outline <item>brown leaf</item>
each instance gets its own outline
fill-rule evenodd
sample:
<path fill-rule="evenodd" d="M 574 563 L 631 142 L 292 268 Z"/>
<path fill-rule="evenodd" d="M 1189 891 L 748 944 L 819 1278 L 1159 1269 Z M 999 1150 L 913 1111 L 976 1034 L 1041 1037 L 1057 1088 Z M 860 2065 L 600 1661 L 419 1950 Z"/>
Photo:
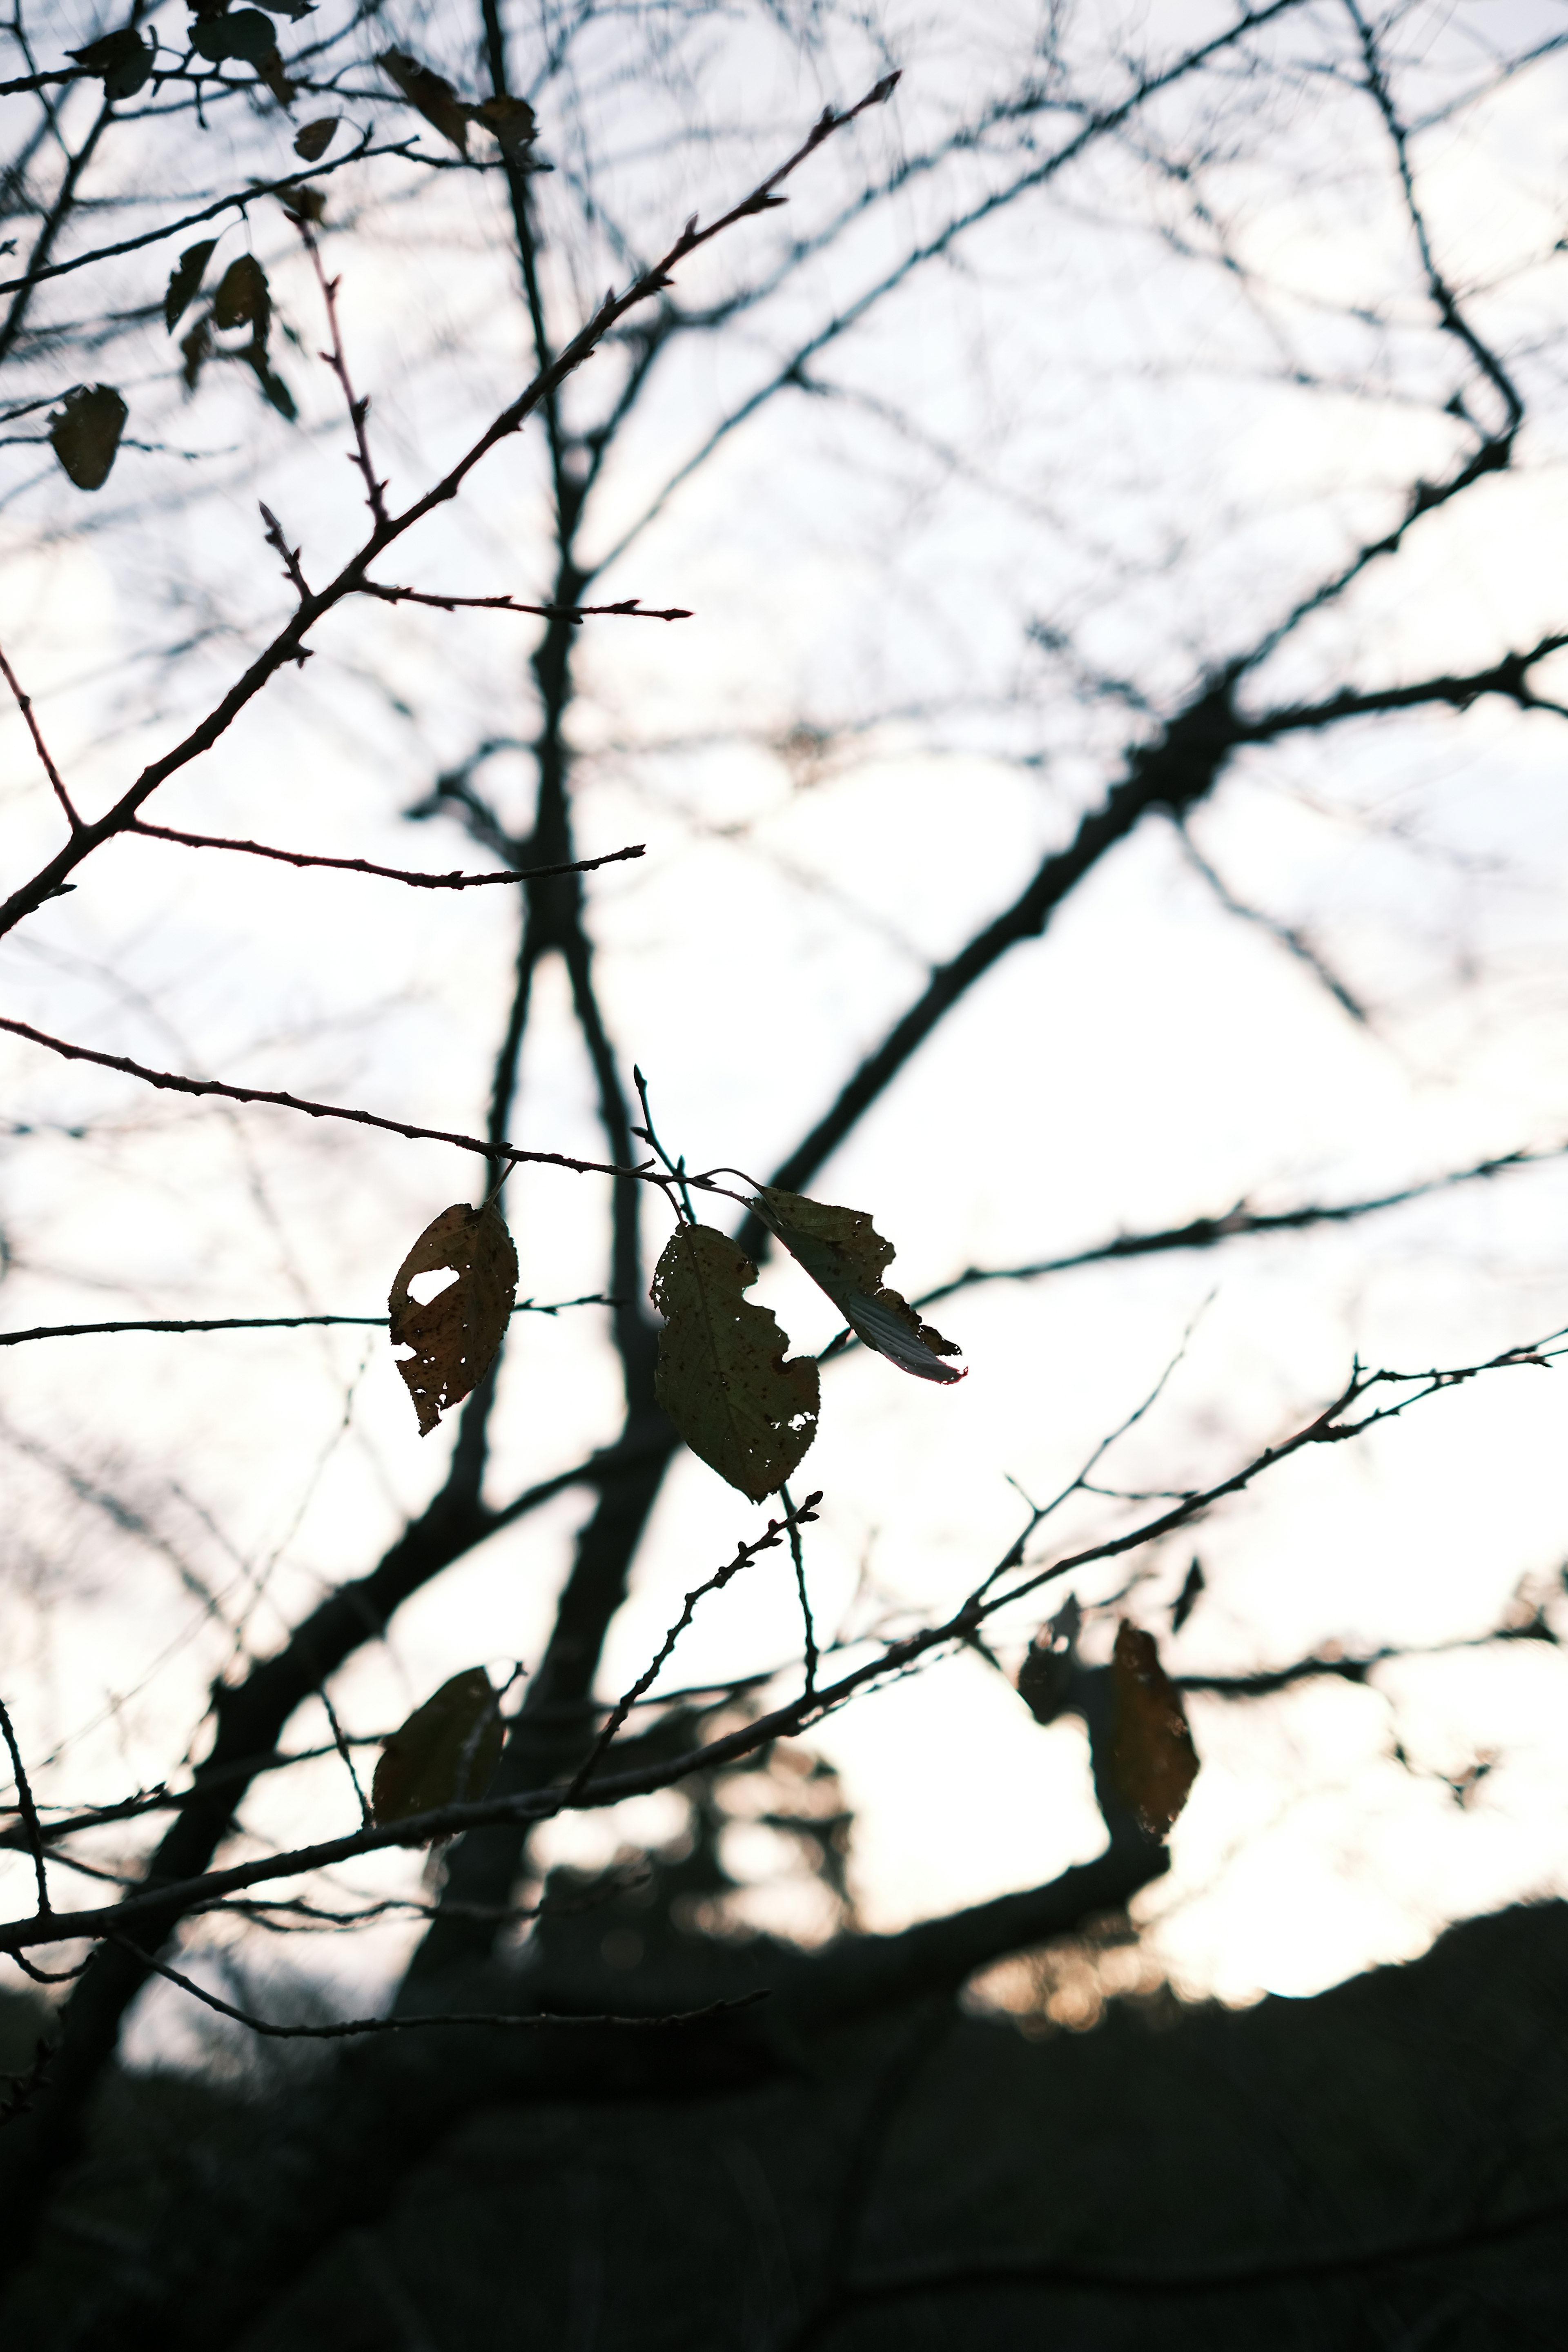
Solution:
<path fill-rule="evenodd" d="M 656 1390 L 659 1403 L 692 1451 L 752 1501 L 761 1501 L 788 1478 L 816 1437 L 820 1398 L 818 1369 L 809 1358 L 784 1359 L 789 1341 L 770 1311 L 744 1299 L 743 1293 L 757 1280 L 757 1270 L 733 1240 L 709 1226 L 679 1227 L 660 1256 L 650 1295 L 665 1322 L 660 1333 Z"/>
<path fill-rule="evenodd" d="M 901 1296 L 881 1281 L 882 1269 L 895 1256 L 895 1247 L 878 1234 L 868 1213 L 818 1202 L 798 1194 L 765 1186 L 752 1203 L 765 1224 L 827 1295 L 862 1341 L 910 1374 L 936 1382 L 954 1382 L 966 1375 L 940 1360 L 962 1351 L 921 1318 Z"/>
<path fill-rule="evenodd" d="M 292 142 L 295 154 L 310 163 L 319 160 L 331 142 L 342 118 L 335 115 L 316 120 L 301 127 Z"/>
<path fill-rule="evenodd" d="M 471 110 L 471 119 L 481 123 L 492 132 L 506 157 L 513 163 L 523 162 L 538 132 L 534 110 L 525 100 L 500 94 L 479 103 Z"/>
<path fill-rule="evenodd" d="M 61 406 L 48 415 L 48 436 L 58 459 L 69 478 L 79 488 L 93 491 L 102 486 L 112 467 L 129 412 L 121 393 L 110 385 L 77 385 L 65 394 Z"/>
<path fill-rule="evenodd" d="M 415 109 L 466 155 L 470 109 L 458 100 L 453 85 L 406 53 L 394 48 L 381 54 L 376 61 Z"/>
<path fill-rule="evenodd" d="M 1161 1666 L 1154 1637 L 1123 1619 L 1117 1632 L 1111 1667 L 1114 1714 L 1110 1763 L 1115 1783 L 1149 1836 L 1165 1839 L 1183 1809 L 1200 1766 L 1180 1695 Z"/>
<path fill-rule="evenodd" d="M 163 305 L 166 330 L 172 334 L 178 320 L 199 289 L 204 273 L 216 247 L 216 238 L 202 241 L 183 252 L 170 277 Z"/>
<path fill-rule="evenodd" d="M 477 1801 L 486 1793 L 500 1759 L 504 1735 L 495 1691 L 482 1667 L 453 1675 L 385 1741 L 373 1780 L 371 1803 L 374 1822 L 381 1826 L 459 1802 Z"/>
<path fill-rule="evenodd" d="M 1070 1596 L 1060 1611 L 1037 1632 L 1019 1669 L 1016 1688 L 1037 1722 L 1047 1726 L 1074 1709 L 1078 1676 L 1076 1641 L 1081 1626 L 1081 1612 L 1075 1596 Z"/>
<path fill-rule="evenodd" d="M 252 325 L 258 343 L 265 343 L 270 320 L 271 305 L 268 283 L 263 268 L 252 255 L 243 254 L 231 263 L 220 280 L 212 301 L 212 320 L 218 328 L 227 330 L 248 324 Z"/>
<path fill-rule="evenodd" d="M 415 1350 L 397 1365 L 415 1402 L 422 1436 L 435 1428 L 442 1413 L 469 1394 L 489 1370 L 505 1334 L 515 1297 L 519 1271 L 515 1250 L 500 1212 L 493 1203 L 479 1211 L 459 1202 L 443 1211 L 423 1232 L 400 1267 L 388 1297 L 392 1345 Z M 417 1276 L 452 1268 L 458 1277 L 423 1306 L 410 1297 L 409 1285 Z"/>

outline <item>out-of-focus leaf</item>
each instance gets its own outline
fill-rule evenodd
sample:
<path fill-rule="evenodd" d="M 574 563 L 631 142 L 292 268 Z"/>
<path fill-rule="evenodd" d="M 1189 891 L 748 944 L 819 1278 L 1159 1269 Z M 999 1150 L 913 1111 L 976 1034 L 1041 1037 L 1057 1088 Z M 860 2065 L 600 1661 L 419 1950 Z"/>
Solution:
<path fill-rule="evenodd" d="M 183 375 L 187 394 L 194 393 L 196 388 L 202 367 L 212 354 L 214 347 L 208 320 L 204 317 L 181 339 L 179 346 L 183 358 Z"/>
<path fill-rule="evenodd" d="M 312 185 L 289 184 L 277 188 L 275 192 L 291 218 L 307 221 L 315 226 L 324 219 L 326 201 L 323 192 Z M 300 339 L 285 326 L 284 332 L 297 343 Z"/>
<path fill-rule="evenodd" d="M 130 98 L 145 86 L 153 72 L 154 51 L 132 27 L 123 27 L 67 54 L 102 79 L 106 99 L 116 101 Z"/>
<path fill-rule="evenodd" d="M 372 1812 L 376 1824 L 384 1825 L 454 1803 L 477 1801 L 486 1793 L 500 1759 L 504 1735 L 494 1689 L 483 1668 L 472 1668 L 452 1677 L 412 1714 L 384 1744 L 372 1784 Z"/>
<path fill-rule="evenodd" d="M 265 344 L 271 315 L 270 291 L 264 269 L 252 255 L 243 254 L 231 263 L 221 278 L 213 299 L 212 318 L 217 328 L 227 330 L 248 324 L 253 327 L 258 343 Z"/>
<path fill-rule="evenodd" d="M 1073 1708 L 1078 1671 L 1076 1643 L 1081 1625 L 1081 1612 L 1075 1596 L 1070 1596 L 1060 1611 L 1036 1635 L 1017 1674 L 1017 1690 L 1037 1720 L 1047 1726 Z"/>
<path fill-rule="evenodd" d="M 435 1428 L 442 1412 L 468 1395 L 489 1371 L 503 1339 L 515 1297 L 519 1272 L 515 1250 L 500 1213 L 493 1203 L 479 1211 L 459 1202 L 442 1212 L 424 1231 L 399 1268 L 389 1297 L 390 1335 L 394 1347 L 410 1347 L 415 1352 L 397 1365 L 416 1407 L 421 1436 Z M 452 1269 L 458 1278 L 424 1305 L 411 1297 L 409 1286 L 419 1275 Z"/>
<path fill-rule="evenodd" d="M 103 485 L 112 467 L 128 415 L 127 404 L 118 391 L 110 385 L 78 385 L 65 394 L 61 406 L 48 415 L 49 440 L 65 472 L 79 489 L 95 490 Z"/>
<path fill-rule="evenodd" d="M 881 1281 L 882 1270 L 897 1253 L 877 1232 L 868 1213 L 816 1202 L 798 1194 L 765 1186 L 752 1203 L 764 1223 L 831 1299 L 864 1343 L 911 1374 L 935 1382 L 954 1382 L 965 1375 L 940 1360 L 962 1351 L 922 1320 L 903 1297 Z"/>
<path fill-rule="evenodd" d="M 288 76 L 279 52 L 275 48 L 257 61 L 257 75 L 266 85 L 280 107 L 290 105 L 296 94 L 296 85 Z"/>
<path fill-rule="evenodd" d="M 526 100 L 508 96 L 494 96 L 471 109 L 471 117 L 491 131 L 509 161 L 522 162 L 538 131 L 534 110 Z"/>
<path fill-rule="evenodd" d="M 268 16 L 252 8 L 201 21 L 192 26 L 190 34 L 193 47 L 202 56 L 214 62 L 236 60 L 258 65 L 277 51 L 276 33 Z"/>
<path fill-rule="evenodd" d="M 411 105 L 466 155 L 470 109 L 458 98 L 454 86 L 410 55 L 395 48 L 380 54 L 376 61 Z"/>
<path fill-rule="evenodd" d="M 1123 1619 L 1116 1633 L 1111 1669 L 1114 1710 L 1110 1762 L 1115 1784 L 1148 1835 L 1164 1839 L 1180 1814 L 1200 1767 L 1180 1695 L 1161 1666 L 1154 1637 Z"/>
<path fill-rule="evenodd" d="M 1187 1575 L 1172 1613 L 1172 1632 L 1180 1633 L 1205 1588 L 1205 1581 L 1200 1559 L 1194 1557 L 1191 1563 Z"/>
<path fill-rule="evenodd" d="M 310 163 L 318 161 L 331 142 L 342 118 L 335 116 L 320 118 L 301 127 L 292 142 L 295 154 Z"/>
<path fill-rule="evenodd" d="M 316 0 L 260 0 L 260 5 L 272 15 L 285 16 L 296 22 L 315 10 Z"/>
<path fill-rule="evenodd" d="M 784 1360 L 789 1342 L 770 1311 L 744 1299 L 743 1292 L 757 1280 L 757 1270 L 733 1240 L 711 1228 L 699 1225 L 678 1228 L 658 1261 L 650 1295 L 663 1318 L 656 1384 L 658 1402 L 689 1448 L 730 1484 L 759 1502 L 789 1477 L 816 1437 L 820 1399 L 818 1367 L 809 1359 Z"/>
<path fill-rule="evenodd" d="M 216 248 L 216 239 L 202 241 L 183 252 L 171 275 L 165 295 L 163 309 L 166 329 L 170 333 L 198 290 L 208 262 Z"/>
<path fill-rule="evenodd" d="M 267 362 L 264 354 L 253 350 L 243 354 L 253 369 L 263 394 L 273 407 L 289 422 L 297 422 L 297 407 L 288 385 Z"/>

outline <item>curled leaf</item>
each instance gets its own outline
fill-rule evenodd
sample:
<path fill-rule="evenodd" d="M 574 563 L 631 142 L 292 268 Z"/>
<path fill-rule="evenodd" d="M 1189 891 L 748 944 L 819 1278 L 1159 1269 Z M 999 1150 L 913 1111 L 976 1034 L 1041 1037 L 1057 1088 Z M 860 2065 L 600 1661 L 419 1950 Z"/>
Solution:
<path fill-rule="evenodd" d="M 77 385 L 65 394 L 61 406 L 48 415 L 49 439 L 59 463 L 74 485 L 85 490 L 95 490 L 103 485 L 112 467 L 128 415 L 127 404 L 118 391 L 110 385 Z"/>
<path fill-rule="evenodd" d="M 489 1371 L 502 1341 L 515 1298 L 518 1273 L 516 1252 L 499 1210 L 492 1203 L 479 1211 L 459 1202 L 442 1212 L 423 1232 L 399 1268 L 388 1299 L 392 1345 L 414 1350 L 397 1365 L 416 1407 L 421 1436 L 434 1429 L 443 1412 L 467 1397 Z M 418 1276 L 450 1269 L 458 1277 L 423 1305 L 411 1297 L 410 1286 Z"/>
<path fill-rule="evenodd" d="M 816 1437 L 820 1395 L 818 1368 L 809 1358 L 784 1359 L 789 1342 L 770 1311 L 744 1299 L 743 1293 L 757 1280 L 757 1270 L 735 1242 L 714 1229 L 701 1225 L 678 1228 L 658 1260 L 650 1295 L 664 1320 L 655 1389 L 659 1403 L 690 1449 L 731 1486 L 759 1502 L 788 1478 Z"/>
<path fill-rule="evenodd" d="M 1154 1637 L 1123 1619 L 1118 1628 L 1111 1665 L 1113 1708 L 1110 1766 L 1116 1786 L 1148 1836 L 1165 1839 L 1183 1809 L 1200 1767 L 1180 1695 L 1161 1666 Z"/>
<path fill-rule="evenodd" d="M 1016 1686 L 1037 1722 L 1047 1726 L 1074 1708 L 1079 1669 L 1075 1645 L 1081 1624 L 1081 1612 L 1075 1596 L 1070 1596 L 1060 1611 L 1037 1633 L 1020 1668 Z"/>
<path fill-rule="evenodd" d="M 376 1825 L 385 1825 L 455 1803 L 476 1801 L 486 1793 L 500 1759 L 504 1733 L 495 1690 L 483 1668 L 473 1668 L 451 1677 L 386 1740 L 372 1782 L 372 1813 Z"/>
<path fill-rule="evenodd" d="M 268 16 L 251 8 L 206 19 L 191 26 L 191 42 L 197 53 L 213 62 L 237 60 L 258 66 L 276 54 L 276 35 Z"/>
<path fill-rule="evenodd" d="M 271 313 L 270 292 L 266 274 L 253 255 L 243 254 L 231 263 L 220 280 L 213 299 L 212 320 L 218 328 L 227 330 L 250 323 L 259 344 L 266 341 Z"/>
<path fill-rule="evenodd" d="M 216 239 L 202 240 L 183 253 L 171 275 L 164 299 L 163 312 L 167 332 L 173 333 L 174 326 L 199 289 L 205 268 L 216 248 Z"/>
<path fill-rule="evenodd" d="M 470 109 L 458 99 L 452 84 L 408 54 L 394 48 L 381 54 L 376 61 L 406 100 L 427 121 L 466 155 Z"/>
<path fill-rule="evenodd" d="M 491 131 L 508 160 L 516 163 L 526 161 L 529 149 L 537 136 L 537 124 L 533 109 L 525 100 L 499 94 L 476 105 L 471 110 L 471 117 Z"/>
<path fill-rule="evenodd" d="M 342 118 L 336 115 L 318 119 L 303 126 L 293 140 L 293 148 L 296 154 L 310 163 L 318 161 L 331 144 Z"/>
<path fill-rule="evenodd" d="M 106 100 L 116 101 L 130 98 L 145 86 L 153 72 L 154 51 L 132 27 L 124 27 L 102 37 L 82 47 L 68 52 L 77 62 L 102 79 Z"/>
<path fill-rule="evenodd" d="M 763 1223 L 831 1299 L 862 1341 L 906 1371 L 930 1381 L 949 1384 L 965 1376 L 940 1360 L 962 1351 L 921 1318 L 900 1295 L 881 1281 L 882 1270 L 897 1253 L 877 1232 L 868 1213 L 815 1202 L 799 1194 L 765 1186 L 752 1203 Z"/>

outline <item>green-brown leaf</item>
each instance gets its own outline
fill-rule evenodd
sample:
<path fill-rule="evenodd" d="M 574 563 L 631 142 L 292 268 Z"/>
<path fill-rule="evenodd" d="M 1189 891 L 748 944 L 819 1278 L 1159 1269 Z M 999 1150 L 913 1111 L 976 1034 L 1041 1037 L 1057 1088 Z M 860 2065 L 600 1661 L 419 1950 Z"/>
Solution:
<path fill-rule="evenodd" d="M 100 488 L 112 468 L 128 414 L 126 402 L 113 386 L 79 384 L 66 394 L 60 408 L 49 414 L 49 441 L 61 466 L 75 486 L 88 491 Z"/>
<path fill-rule="evenodd" d="M 177 322 L 199 289 L 203 277 L 217 243 L 215 239 L 202 241 L 183 252 L 171 275 L 164 299 L 163 312 L 167 332 L 172 334 Z"/>
<path fill-rule="evenodd" d="M 882 1270 L 897 1253 L 877 1232 L 868 1213 L 816 1202 L 799 1194 L 765 1186 L 753 1202 L 758 1213 L 775 1236 L 833 1301 L 861 1341 L 908 1372 L 934 1382 L 952 1383 L 965 1376 L 941 1360 L 962 1351 L 921 1318 L 907 1301 L 882 1281 Z"/>
<path fill-rule="evenodd" d="M 502 1341 L 515 1298 L 518 1273 L 516 1252 L 500 1212 L 493 1203 L 479 1211 L 459 1202 L 442 1212 L 423 1232 L 400 1267 L 388 1297 L 392 1345 L 415 1351 L 397 1365 L 415 1402 L 422 1436 L 435 1428 L 442 1413 L 468 1395 L 489 1371 Z M 419 1275 L 452 1269 L 458 1277 L 424 1305 L 410 1297 L 409 1286 Z"/>
<path fill-rule="evenodd" d="M 650 1297 L 663 1318 L 656 1386 L 658 1402 L 688 1445 L 725 1480 L 754 1501 L 761 1501 L 790 1476 L 816 1437 L 820 1395 L 818 1370 L 810 1359 L 785 1360 L 788 1340 L 770 1311 L 744 1299 L 743 1294 L 757 1279 L 757 1270 L 733 1240 L 708 1226 L 682 1226 L 672 1236 L 658 1264 Z"/>
<path fill-rule="evenodd" d="M 467 154 L 469 108 L 458 99 L 453 85 L 410 55 L 394 48 L 379 55 L 377 62 L 413 108 L 463 152 Z"/>
<path fill-rule="evenodd" d="M 1154 1637 L 1123 1619 L 1117 1631 L 1111 1667 L 1114 1712 L 1110 1763 L 1114 1781 L 1148 1836 L 1165 1839 L 1183 1809 L 1200 1766 L 1180 1695 L 1161 1666 Z"/>
<path fill-rule="evenodd" d="M 484 1669 L 476 1667 L 451 1677 L 385 1741 L 373 1780 L 371 1803 L 374 1822 L 381 1826 L 457 1803 L 477 1801 L 486 1793 L 499 1761 L 504 1736 L 495 1692 Z"/>

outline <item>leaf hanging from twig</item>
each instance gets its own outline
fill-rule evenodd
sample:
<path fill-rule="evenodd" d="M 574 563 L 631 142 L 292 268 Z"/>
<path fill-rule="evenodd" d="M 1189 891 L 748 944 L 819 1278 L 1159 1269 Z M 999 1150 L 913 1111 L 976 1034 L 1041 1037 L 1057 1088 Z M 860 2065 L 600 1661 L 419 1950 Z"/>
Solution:
<path fill-rule="evenodd" d="M 489 1371 L 503 1339 L 515 1297 L 518 1276 L 516 1252 L 500 1213 L 493 1202 L 478 1211 L 459 1202 L 443 1211 L 422 1233 L 397 1272 L 388 1300 L 392 1345 L 415 1351 L 397 1365 L 416 1407 L 421 1436 L 434 1429 L 443 1412 L 467 1397 Z M 424 1305 L 411 1297 L 410 1286 L 419 1276 L 449 1269 L 458 1277 Z"/>
<path fill-rule="evenodd" d="M 495 1690 L 483 1668 L 473 1668 L 451 1677 L 386 1740 L 374 1777 L 371 1800 L 374 1821 L 381 1826 L 456 1803 L 476 1801 L 486 1793 L 500 1759 L 504 1733 Z"/>
<path fill-rule="evenodd" d="M 216 239 L 202 240 L 183 253 L 171 275 L 164 298 L 163 311 L 167 331 L 172 334 L 178 320 L 198 291 L 207 265 L 216 248 Z"/>
<path fill-rule="evenodd" d="M 255 10 L 241 10 L 200 21 L 191 28 L 191 44 L 199 55 L 214 62 L 236 60 L 260 66 L 277 55 L 276 35 L 268 16 Z"/>
<path fill-rule="evenodd" d="M 947 1384 L 965 1376 L 941 1360 L 962 1351 L 921 1318 L 901 1296 L 881 1281 L 882 1270 L 897 1253 L 877 1232 L 868 1213 L 815 1202 L 796 1193 L 764 1186 L 753 1204 L 765 1224 L 834 1303 L 862 1341 L 911 1375 Z"/>
<path fill-rule="evenodd" d="M 1081 1611 L 1075 1596 L 1069 1595 L 1062 1609 L 1037 1633 L 1018 1673 L 1016 1688 L 1037 1722 L 1047 1726 L 1073 1709 L 1079 1674 L 1076 1643 L 1081 1626 Z"/>
<path fill-rule="evenodd" d="M 1114 1711 L 1110 1761 L 1113 1779 L 1147 1835 L 1165 1839 L 1183 1809 L 1200 1766 L 1180 1695 L 1161 1666 L 1154 1637 L 1123 1619 L 1116 1634 L 1111 1668 Z"/>
<path fill-rule="evenodd" d="M 90 72 L 102 78 L 105 98 L 111 101 L 122 100 L 137 93 L 147 83 L 153 72 L 154 53 L 132 27 L 122 27 L 68 54 Z"/>
<path fill-rule="evenodd" d="M 770 1311 L 744 1299 L 743 1293 L 757 1280 L 757 1270 L 733 1240 L 709 1226 L 678 1228 L 658 1260 L 650 1296 L 663 1318 L 656 1386 L 658 1402 L 688 1445 L 725 1480 L 754 1501 L 761 1501 L 790 1476 L 816 1437 L 820 1399 L 818 1369 L 810 1359 L 784 1360 L 789 1342 Z"/>
<path fill-rule="evenodd" d="M 264 270 L 252 254 L 243 254 L 228 266 L 218 284 L 212 301 L 212 320 L 219 329 L 227 330 L 251 324 L 258 344 L 266 344 L 271 314 L 270 289 Z"/>
<path fill-rule="evenodd" d="M 537 134 L 536 118 L 532 108 L 525 100 L 499 94 L 474 106 L 470 118 L 490 130 L 508 160 L 514 163 L 525 163 Z"/>
<path fill-rule="evenodd" d="M 293 148 L 296 154 L 309 163 L 316 163 L 330 145 L 342 119 L 335 115 L 315 120 L 302 127 L 293 141 Z"/>
<path fill-rule="evenodd" d="M 394 48 L 381 54 L 376 60 L 410 104 L 427 121 L 466 155 L 470 109 L 458 99 L 452 84 L 408 54 Z"/>
<path fill-rule="evenodd" d="M 48 415 L 49 440 L 60 465 L 75 486 L 87 491 L 101 488 L 112 467 L 128 415 L 128 406 L 119 392 L 110 385 L 77 385 L 65 394 L 61 406 Z"/>

